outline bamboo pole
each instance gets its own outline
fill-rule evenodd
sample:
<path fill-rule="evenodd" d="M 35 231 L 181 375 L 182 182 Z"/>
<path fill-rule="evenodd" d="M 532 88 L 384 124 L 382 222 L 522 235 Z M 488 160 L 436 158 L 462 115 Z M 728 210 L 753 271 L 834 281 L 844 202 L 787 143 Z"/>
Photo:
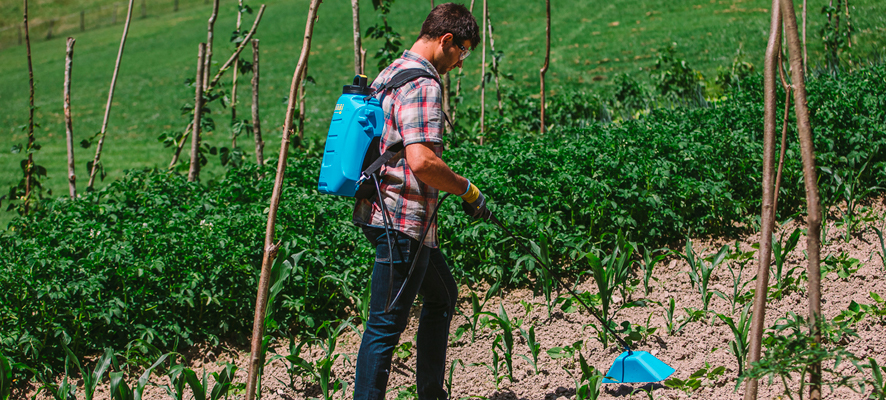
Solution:
<path fill-rule="evenodd" d="M 96 149 L 95 157 L 94 157 L 87 186 L 87 190 L 92 190 L 94 185 L 95 177 L 96 173 L 101 166 L 100 159 L 102 149 L 106 135 L 112 103 L 113 96 L 117 78 L 119 71 L 132 14 L 133 4 L 134 0 L 129 0 L 127 15 L 117 57 L 108 95 L 104 117 Z"/>
<path fill-rule="evenodd" d="M 306 64 L 303 71 L 303 75 L 301 78 L 302 83 L 299 90 L 299 109 L 297 130 L 298 134 L 298 142 L 300 146 L 303 145 L 304 139 L 304 129 L 306 106 L 306 86 L 304 83 L 307 77 L 308 65 Z"/>
<path fill-rule="evenodd" d="M 313 29 L 317 14 L 317 10 L 322 0 L 312 0 L 308 14 L 302 50 L 292 79 L 280 150 L 274 187 L 270 204 L 264 245 L 263 260 L 257 296 L 251 345 L 251 350 L 246 391 L 246 400 L 253 400 L 255 395 L 256 381 L 257 374 L 262 364 L 263 356 L 261 352 L 264 333 L 264 316 L 267 304 L 267 294 L 270 281 L 270 270 L 276 256 L 279 245 L 274 243 L 274 236 L 276 217 L 281 195 L 292 126 L 294 108 L 301 79 L 307 64 L 310 48 Z"/>
<path fill-rule="evenodd" d="M 231 121 L 232 127 L 237 121 L 236 111 L 237 97 L 237 82 L 239 70 L 239 56 L 234 60 L 232 76 L 231 105 Z M 235 31 L 238 36 L 240 33 L 242 18 L 242 14 L 243 0 L 238 0 L 238 7 L 236 27 Z M 236 142 L 236 137 L 232 128 L 231 141 L 231 147 L 232 149 L 237 147 Z"/>
<path fill-rule="evenodd" d="M 212 12 L 208 21 L 207 38 L 203 71 L 204 75 L 202 80 L 204 85 L 203 92 L 208 91 L 208 86 L 209 76 L 211 69 L 211 63 L 213 48 L 214 24 L 217 18 L 219 6 L 219 0 L 213 0 L 213 7 Z"/>
<path fill-rule="evenodd" d="M 541 112 L 540 119 L 540 134 L 545 134 L 545 74 L 547 71 L 549 66 L 550 52 L 550 38 L 551 34 L 550 13 L 550 0 L 545 0 L 546 6 L 546 51 L 544 64 L 540 71 Z"/>
<path fill-rule="evenodd" d="M 195 92 L 194 115 L 192 124 L 194 132 L 191 138 L 190 165 L 188 179 L 189 182 L 196 182 L 199 178 L 200 166 L 199 153 L 201 134 L 201 122 L 203 99 L 202 80 L 204 76 L 205 61 L 206 55 L 206 46 L 203 42 L 198 45 L 198 61 L 195 85 Z"/>
<path fill-rule="evenodd" d="M 804 74 L 794 74 L 792 81 L 794 97 L 794 107 L 800 141 L 807 205 L 807 244 L 808 262 L 807 269 L 808 283 L 807 283 L 810 330 L 816 344 L 821 344 L 820 320 L 821 316 L 821 272 L 820 268 L 821 226 L 822 216 L 818 184 L 818 176 L 815 165 L 815 153 L 808 108 Z M 783 13 L 791 66 L 793 71 L 802 71 L 802 57 L 800 41 L 798 36 L 797 23 L 792 0 L 782 0 L 781 9 Z M 821 389 L 821 364 L 817 363 L 811 366 L 809 400 L 820 400 L 822 396 Z"/>
<path fill-rule="evenodd" d="M 261 135 L 259 111 L 259 39 L 252 39 L 253 51 L 253 67 L 252 90 L 252 127 L 255 144 L 255 154 L 257 163 L 260 167 L 264 165 L 263 154 L 264 142 Z"/>
<path fill-rule="evenodd" d="M 75 38 L 69 37 L 67 39 L 66 56 L 64 86 L 63 92 L 64 102 L 64 112 L 66 131 L 66 138 L 68 165 L 68 170 L 69 192 L 71 199 L 76 198 L 76 185 L 73 136 L 73 128 L 71 110 L 71 80 L 73 57 L 73 50 L 75 42 Z"/>
<path fill-rule="evenodd" d="M 355 75 L 361 75 L 364 73 L 362 56 L 366 53 L 362 48 L 362 43 L 360 27 L 359 10 L 359 0 L 351 0 L 352 10 L 352 14 L 354 53 L 354 59 Z"/>
<path fill-rule="evenodd" d="M 495 48 L 494 45 L 493 28 L 491 20 L 488 16 L 487 12 L 487 19 L 490 49 L 493 56 L 492 59 L 492 67 L 495 72 L 494 77 L 496 87 L 499 116 L 502 117 L 504 116 L 503 112 L 503 108 L 501 92 L 500 85 L 500 73 L 499 66 L 497 61 Z"/>
<path fill-rule="evenodd" d="M 780 50 L 781 17 L 778 0 L 772 0 L 769 38 L 764 59 L 764 137 L 761 230 L 760 248 L 758 254 L 758 267 L 756 277 L 756 285 L 749 337 L 748 365 L 760 361 L 762 337 L 765 321 L 766 301 L 772 252 L 773 208 L 773 171 L 776 121 L 776 76 L 778 57 Z M 753 400 L 757 399 L 758 381 L 752 378 L 745 381 L 744 400 Z"/>
<path fill-rule="evenodd" d="M 484 142 L 485 124 L 485 92 L 486 76 L 485 78 L 486 70 L 486 26 L 488 13 L 487 6 L 487 0 L 483 0 L 483 6 L 481 46 L 481 86 L 480 99 L 480 123 L 479 142 L 482 147 Z"/>
<path fill-rule="evenodd" d="M 23 12 L 23 25 L 24 31 L 28 65 L 29 81 L 29 111 L 28 134 L 28 142 L 27 146 L 28 158 L 27 164 L 25 170 L 24 214 L 27 215 L 29 211 L 31 190 L 31 179 L 34 167 L 33 156 L 33 149 L 35 141 L 34 132 L 34 127 L 35 107 L 34 103 L 35 91 L 31 50 L 30 43 L 28 20 L 28 4 L 27 0 L 23 0 L 24 5 Z"/>

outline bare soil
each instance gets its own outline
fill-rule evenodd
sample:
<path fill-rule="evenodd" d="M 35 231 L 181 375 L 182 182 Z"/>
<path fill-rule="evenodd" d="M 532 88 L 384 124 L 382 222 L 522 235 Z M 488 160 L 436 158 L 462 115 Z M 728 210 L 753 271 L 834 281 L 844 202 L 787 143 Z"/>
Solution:
<path fill-rule="evenodd" d="M 484 310 L 494 312 L 503 304 L 510 318 L 520 318 L 525 329 L 534 324 L 541 350 L 538 375 L 522 357 L 514 356 L 514 382 L 504 378 L 497 388 L 491 371 L 480 363 L 491 364 L 494 335 L 487 326 L 472 343 L 470 332 L 451 342 L 448 353 L 449 360 L 460 360 L 452 374 L 452 398 L 523 399 L 571 399 L 575 397 L 576 383 L 566 370 L 578 377 L 578 363 L 569 358 L 552 359 L 545 351 L 583 341 L 581 353 L 593 367 L 605 372 L 621 350 L 613 341 L 604 349 L 592 326 L 598 322 L 584 311 L 565 313 L 557 311 L 549 318 L 543 295 L 536 296 L 528 289 L 509 290 L 486 303 Z M 690 284 L 688 264 L 682 258 L 672 257 L 660 262 L 653 275 L 652 290 L 647 298 L 661 304 L 622 310 L 615 320 L 625 321 L 657 328 L 647 339 L 635 345 L 635 349 L 648 351 L 677 370 L 672 377 L 685 379 L 704 366 L 727 368 L 725 374 L 713 381 L 704 380 L 700 389 L 687 392 L 657 384 L 602 384 L 601 399 L 741 399 L 743 390 L 735 391 L 738 362 L 727 350 L 733 335 L 728 326 L 715 317 L 715 312 L 738 317 L 740 306 L 734 315 L 729 303 L 716 295 L 709 301 L 711 313 L 700 321 L 690 322 L 678 333 L 670 335 L 666 332 L 666 306 L 670 297 L 676 300 L 675 318 L 685 316 L 684 307 L 702 308 L 701 295 Z M 847 243 L 843 238 L 844 230 L 830 221 L 822 250 L 822 257 L 844 255 L 861 261 L 860 268 L 844 280 L 833 272 L 822 278 L 822 313 L 830 320 L 847 308 L 852 300 L 861 304 L 873 304 L 870 291 L 886 297 L 886 284 L 879 240 L 872 227 L 884 228 L 886 197 L 868 203 L 867 219 Z M 275 361 L 267 365 L 262 387 L 263 399 L 301 399 L 321 396 L 319 384 L 298 377 L 291 386 L 283 361 Z M 209 373 L 221 370 L 226 361 L 240 366 L 235 379 L 240 382 L 246 381 L 248 348 L 194 346 L 186 355 L 191 367 L 200 374 L 204 366 Z M 868 317 L 854 327 L 859 337 L 847 340 L 846 349 L 860 357 L 873 357 L 881 365 L 886 364 L 886 322 Z M 349 382 L 347 392 L 336 394 L 335 398 L 350 398 L 357 351 L 360 340 L 358 333 L 348 330 L 341 338 L 336 351 L 341 354 L 333 369 L 334 378 Z M 765 325 L 771 326 L 791 311 L 805 317 L 808 306 L 804 280 L 797 291 L 788 292 L 781 300 L 769 300 Z M 393 399 L 414 383 L 415 351 L 412 355 L 394 360 L 387 399 Z M 713 254 L 724 244 L 739 245 L 743 251 L 751 251 L 761 238 L 758 232 L 738 239 L 702 238 L 693 239 L 694 248 L 705 255 Z M 731 294 L 733 279 L 729 269 L 738 267 L 731 262 L 720 265 L 711 278 L 710 289 Z M 453 320 L 451 334 L 469 318 L 471 311 L 469 288 L 462 286 L 458 306 L 460 313 Z M 787 399 L 783 383 L 761 380 L 759 388 L 759 399 Z M 146 399 L 166 399 L 167 377 L 154 375 L 145 395 Z M 788 256 L 786 268 L 805 267 L 806 237 L 801 235 L 797 248 Z M 825 387 L 823 394 L 827 399 L 867 399 L 868 393 L 856 393 L 844 387 L 832 389 Z M 417 330 L 417 306 L 400 342 L 412 341 Z M 777 236 L 804 227 L 805 221 L 793 221 L 778 227 Z M 530 355 L 525 339 L 515 333 L 515 354 Z M 756 254 L 744 270 L 745 282 L 753 276 L 757 268 Z M 596 292 L 596 288 L 586 275 L 578 285 L 578 290 Z M 277 354 L 288 355 L 289 343 L 282 341 L 271 346 Z M 32 386 L 28 390 L 14 392 L 14 398 L 32 398 L 36 388 Z M 860 376 L 851 364 L 846 363 L 838 370 L 842 374 Z M 321 348 L 312 347 L 305 352 L 307 360 L 321 357 Z M 95 398 L 108 398 L 108 384 L 104 381 Z M 798 376 L 789 385 L 797 399 Z M 634 300 L 643 296 L 642 284 L 633 295 Z M 520 301 L 534 305 L 529 315 Z M 676 246 L 671 250 L 683 252 L 685 248 Z M 770 285 L 775 285 L 775 277 L 770 277 Z M 36 398 L 49 398 L 42 393 Z"/>

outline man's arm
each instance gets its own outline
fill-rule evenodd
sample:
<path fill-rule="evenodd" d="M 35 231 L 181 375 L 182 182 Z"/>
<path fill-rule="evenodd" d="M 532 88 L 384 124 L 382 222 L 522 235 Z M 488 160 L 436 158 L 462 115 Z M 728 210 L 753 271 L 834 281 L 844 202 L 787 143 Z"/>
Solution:
<path fill-rule="evenodd" d="M 452 171 L 450 167 L 435 153 L 434 148 L 435 144 L 430 142 L 419 142 L 410 144 L 405 147 L 405 154 L 407 163 L 412 171 L 419 180 L 436 189 L 458 195 L 464 194 L 468 187 L 468 180 Z"/>

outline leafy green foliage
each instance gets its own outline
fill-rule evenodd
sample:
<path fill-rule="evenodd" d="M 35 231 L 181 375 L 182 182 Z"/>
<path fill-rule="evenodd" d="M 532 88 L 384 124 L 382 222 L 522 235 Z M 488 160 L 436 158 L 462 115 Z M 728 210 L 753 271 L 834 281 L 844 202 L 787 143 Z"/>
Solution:
<path fill-rule="evenodd" d="M 704 385 L 712 385 L 720 377 L 725 373 L 725 366 L 712 367 L 709 363 L 706 362 L 704 367 L 697 370 L 691 374 L 688 378 L 684 380 L 677 378 L 673 378 L 667 379 L 664 383 L 667 387 L 681 390 L 688 394 L 697 390 Z"/>

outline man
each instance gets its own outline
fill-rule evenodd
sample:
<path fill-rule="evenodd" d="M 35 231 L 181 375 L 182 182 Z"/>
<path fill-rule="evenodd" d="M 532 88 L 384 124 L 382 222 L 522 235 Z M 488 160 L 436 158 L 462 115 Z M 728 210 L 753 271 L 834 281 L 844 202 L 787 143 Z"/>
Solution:
<path fill-rule="evenodd" d="M 443 143 L 442 91 L 439 76 L 459 67 L 479 41 L 479 29 L 471 13 L 462 5 L 447 3 L 435 7 L 424 22 L 417 42 L 377 77 L 372 86 L 377 89 L 389 81 L 398 71 L 415 68 L 425 69 L 438 79 L 418 78 L 396 89 L 386 89 L 380 94 L 385 115 L 385 127 L 380 143 L 380 152 L 384 153 L 389 147 L 402 142 L 406 149 L 391 159 L 379 170 L 381 197 L 357 201 L 353 219 L 377 251 L 372 275 L 369 317 L 358 354 L 354 389 L 355 399 L 384 399 L 393 352 L 407 323 L 410 308 L 417 294 L 422 294 L 423 300 L 417 336 L 416 386 L 419 399 L 447 399 L 447 394 L 443 388 L 447 342 L 457 294 L 457 286 L 438 244 L 436 221 L 432 215 L 437 206 L 439 190 L 462 196 L 466 213 L 476 218 L 489 218 L 490 213 L 479 190 L 465 178 L 453 172 L 441 158 Z M 423 244 L 419 242 L 426 232 Z M 409 274 L 414 261 L 415 269 Z"/>

